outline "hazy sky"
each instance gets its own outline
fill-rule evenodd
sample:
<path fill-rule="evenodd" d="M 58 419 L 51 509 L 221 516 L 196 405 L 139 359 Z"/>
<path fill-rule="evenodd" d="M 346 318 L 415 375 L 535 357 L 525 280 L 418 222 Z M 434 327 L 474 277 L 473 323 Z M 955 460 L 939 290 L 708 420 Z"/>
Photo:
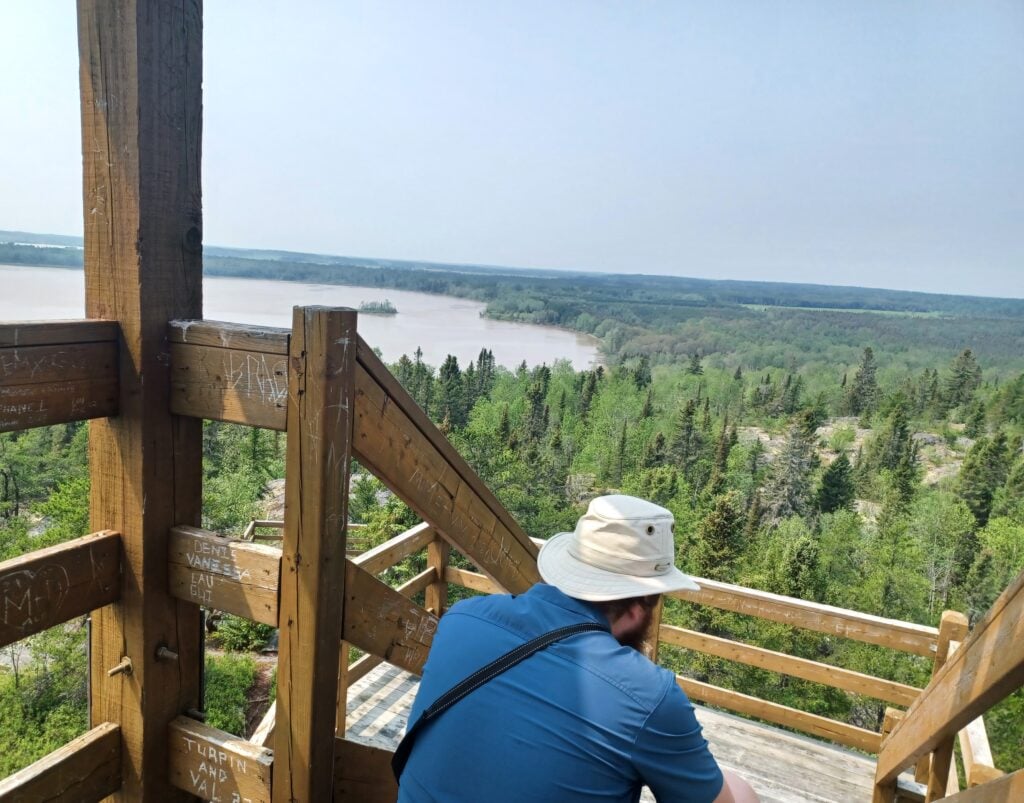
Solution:
<path fill-rule="evenodd" d="M 1024 297 L 1024 2 L 886 0 L 659 2 L 587 0 L 272 2 L 205 0 L 204 202 L 206 243 L 438 261 L 845 284 Z M 81 169 L 75 7 L 69 0 L 2 0 L 0 18 L 0 229 L 81 233 Z"/>

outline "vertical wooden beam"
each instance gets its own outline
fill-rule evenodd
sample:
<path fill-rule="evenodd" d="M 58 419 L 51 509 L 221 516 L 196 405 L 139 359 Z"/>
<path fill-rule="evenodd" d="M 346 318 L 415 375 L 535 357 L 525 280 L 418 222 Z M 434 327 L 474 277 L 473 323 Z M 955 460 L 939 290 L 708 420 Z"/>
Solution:
<path fill-rule="evenodd" d="M 199 608 L 169 596 L 166 555 L 168 531 L 173 524 L 199 524 L 201 501 L 201 423 L 169 414 L 169 349 L 165 339 L 168 320 L 202 316 L 201 148 L 202 0 L 78 0 L 78 23 L 82 125 L 86 317 L 119 321 L 121 334 L 119 357 L 119 416 L 93 422 L 90 429 L 91 519 L 95 529 L 114 528 L 122 533 L 124 552 L 121 601 L 93 613 L 90 671 L 92 724 L 119 723 L 123 742 L 121 800 L 163 801 L 187 798 L 168 784 L 168 724 L 178 713 L 199 706 Z M 131 659 L 132 673 L 108 674 L 125 656 Z M 178 655 L 177 661 L 158 660 L 157 649 L 165 645 Z"/>
<path fill-rule="evenodd" d="M 660 641 L 660 632 L 663 612 L 664 600 L 664 596 L 659 596 L 658 600 L 651 612 L 651 621 L 649 626 L 648 635 L 643 644 L 643 652 L 646 657 L 654 663 L 658 662 L 659 647 Z"/>
<path fill-rule="evenodd" d="M 337 738 L 343 738 L 345 734 L 347 714 L 347 705 L 348 689 L 350 684 L 349 675 L 349 656 L 350 646 L 348 642 L 340 641 L 340 655 L 337 685 L 336 716 L 336 722 L 335 731 Z"/>
<path fill-rule="evenodd" d="M 345 544 L 355 385 L 356 312 L 310 307 L 294 309 L 291 344 L 287 428 L 285 526 L 282 554 L 277 719 L 274 747 L 273 797 L 277 801 L 328 801 L 332 796 L 336 702 L 346 574 Z"/>
<path fill-rule="evenodd" d="M 435 571 L 435 580 L 425 589 L 424 607 L 439 617 L 444 613 L 448 600 L 448 585 L 444 578 L 450 555 L 450 544 L 439 535 L 427 545 L 427 566 Z"/>
<path fill-rule="evenodd" d="M 918 764 L 916 778 L 927 785 L 926 803 L 945 797 L 953 763 L 954 737 L 951 736 L 940 744 L 933 752 Z M 968 620 L 964 614 L 956 611 L 944 611 L 941 617 L 936 653 L 933 668 L 933 677 L 944 666 L 952 651 L 952 645 L 961 642 L 967 637 L 969 630 Z"/>

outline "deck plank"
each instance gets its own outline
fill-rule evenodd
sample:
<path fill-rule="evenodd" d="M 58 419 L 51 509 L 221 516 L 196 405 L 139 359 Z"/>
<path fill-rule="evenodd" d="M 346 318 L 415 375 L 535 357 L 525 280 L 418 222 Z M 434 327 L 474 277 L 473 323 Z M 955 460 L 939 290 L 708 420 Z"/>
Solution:
<path fill-rule="evenodd" d="M 711 749 L 721 765 L 737 771 L 749 781 L 765 803 L 843 803 L 870 800 L 875 768 L 875 759 L 856 752 L 699 705 L 695 705 Z M 349 688 L 346 728 L 346 738 L 376 747 L 394 750 L 405 731 L 408 716 L 418 685 L 417 677 L 385 663 L 372 670 Z M 644 801 L 654 801 L 653 797 L 645 790 Z"/>

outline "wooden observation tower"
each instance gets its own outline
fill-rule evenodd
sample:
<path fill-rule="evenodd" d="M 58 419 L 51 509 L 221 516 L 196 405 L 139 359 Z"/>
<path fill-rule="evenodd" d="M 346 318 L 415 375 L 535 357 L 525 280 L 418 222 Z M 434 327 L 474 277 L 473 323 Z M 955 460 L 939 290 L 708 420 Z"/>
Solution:
<path fill-rule="evenodd" d="M 90 731 L 0 784 L 0 801 L 83 800 L 349 801 L 394 801 L 388 751 L 345 737 L 348 687 L 384 661 L 415 676 L 421 671 L 452 582 L 480 591 L 522 592 L 538 580 L 535 545 L 361 339 L 354 310 L 296 307 L 291 331 L 203 321 L 201 175 L 202 4 L 197 0 L 78 0 L 87 304 L 83 321 L 0 324 L 0 432 L 90 419 L 91 535 L 0 564 L 0 646 L 92 612 L 89 675 Z M 935 663 L 934 679 L 923 689 L 662 624 L 660 641 L 882 699 L 893 705 L 879 733 L 685 678 L 678 679 L 691 698 L 861 751 L 863 782 L 834 778 L 843 800 L 940 799 L 982 801 L 1024 799 L 1024 773 L 1005 775 L 993 767 L 980 715 L 1024 682 L 1024 575 L 1004 593 L 970 635 L 962 615 L 947 612 L 938 630 L 711 581 L 685 600 L 925 656 Z M 286 511 L 281 549 L 229 539 L 201 530 L 201 428 L 204 417 L 287 432 Z M 203 724 L 200 605 L 281 628 L 276 705 L 252 741 L 241 739 Z M 346 558 L 348 473 L 354 457 L 422 517 L 424 523 L 356 558 Z M 837 761 L 809 749 L 772 761 L 794 789 L 817 789 Z M 429 567 L 397 589 L 375 575 L 421 549 Z M 950 763 L 957 738 L 968 788 L 961 792 Z M 478 573 L 447 565 L 452 547 L 476 565 Z M 793 738 L 767 725 L 746 724 L 778 739 Z M 741 756 L 734 763 L 739 772 L 757 773 Z M 349 665 L 347 644 L 366 654 Z M 898 777 L 916 764 L 916 783 Z"/>

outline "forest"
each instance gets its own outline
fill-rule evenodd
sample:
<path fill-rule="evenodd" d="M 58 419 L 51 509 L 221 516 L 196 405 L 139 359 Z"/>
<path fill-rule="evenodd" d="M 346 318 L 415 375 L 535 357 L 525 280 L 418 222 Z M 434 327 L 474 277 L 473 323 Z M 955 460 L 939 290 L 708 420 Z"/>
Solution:
<path fill-rule="evenodd" d="M 604 345 L 605 365 L 578 371 L 566 362 L 503 369 L 486 347 L 466 366 L 450 356 L 439 366 L 426 365 L 418 351 L 400 358 L 390 369 L 531 535 L 543 538 L 571 527 L 592 496 L 617 491 L 643 496 L 669 508 L 676 516 L 677 565 L 694 575 L 933 626 L 946 608 L 960 610 L 974 623 L 1024 566 L 1024 339 L 1020 301 L 891 294 L 899 309 L 880 309 L 887 291 L 862 291 L 876 312 L 821 308 L 849 290 L 805 291 L 765 283 L 760 301 L 748 287 L 711 304 L 705 287 L 688 303 L 667 286 L 623 277 L 595 278 L 593 285 L 543 276 L 515 276 L 356 266 L 359 278 L 415 276 L 416 282 L 459 282 L 466 294 L 491 292 L 488 314 L 530 320 L 533 315 L 577 316 L 546 321 L 596 333 Z M 87 532 L 87 425 L 63 425 L 0 435 L 0 560 Z M 85 625 L 79 621 L 5 648 L 0 656 L 0 775 L 14 771 L 84 730 L 86 718 Z M 235 535 L 264 512 L 285 469 L 281 434 L 207 421 L 204 428 L 204 527 Z M 922 687 L 931 675 L 926 659 L 669 600 L 664 621 Z M 208 642 L 205 707 L 212 725 L 246 734 L 273 693 L 272 661 L 259 651 L 273 638 L 273 629 L 224 616 Z M 678 673 L 869 728 L 878 728 L 883 702 L 662 645 L 661 662 Z M 414 514 L 357 465 L 349 515 L 376 544 L 418 522 Z M 998 767 L 1008 771 L 1024 766 L 1024 693 L 1017 692 L 985 717 Z M 392 569 L 396 582 L 423 568 L 413 561 Z"/>

